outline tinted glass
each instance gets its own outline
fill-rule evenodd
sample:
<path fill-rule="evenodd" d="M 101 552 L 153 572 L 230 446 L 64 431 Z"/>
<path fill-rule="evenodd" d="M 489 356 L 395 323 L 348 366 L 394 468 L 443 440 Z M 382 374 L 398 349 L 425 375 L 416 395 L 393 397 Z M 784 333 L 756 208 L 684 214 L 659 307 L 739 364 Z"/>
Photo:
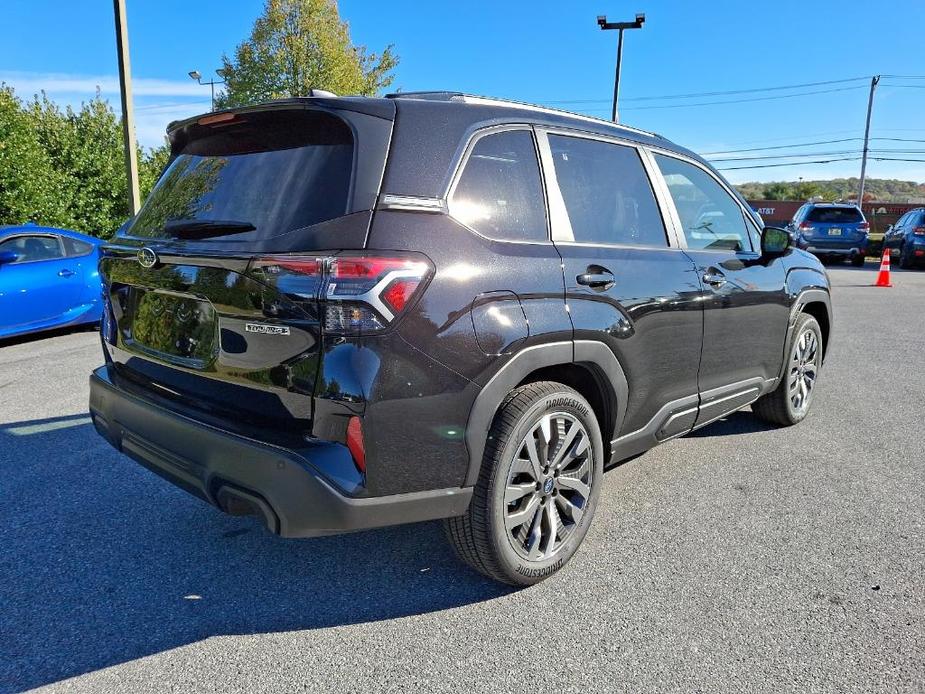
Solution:
<path fill-rule="evenodd" d="M 61 258 L 63 255 L 57 237 L 47 236 L 20 236 L 0 242 L 0 251 L 11 251 L 17 254 L 16 263 L 20 263 Z"/>
<path fill-rule="evenodd" d="M 748 227 L 742 210 L 735 199 L 709 174 L 700 168 L 684 161 L 671 157 L 656 154 L 655 158 L 663 174 L 676 207 L 689 249 L 721 249 L 735 251 L 752 250 Z"/>
<path fill-rule="evenodd" d="M 461 222 L 490 238 L 517 241 L 541 241 L 547 238 L 545 204 L 532 132 L 525 130 L 512 130 L 485 136 L 478 140 L 469 157 L 450 202 L 450 212 Z"/>
<path fill-rule="evenodd" d="M 638 152 L 632 147 L 562 135 L 549 135 L 549 142 L 558 182 L 576 241 L 586 243 L 625 244 L 635 246 L 667 246 L 668 242 L 658 205 Z"/>
<path fill-rule="evenodd" d="M 344 121 L 326 113 L 310 112 L 250 114 L 240 123 L 220 124 L 213 128 L 199 126 L 162 174 L 156 186 L 126 233 L 131 236 L 163 237 L 165 223 L 175 220 L 203 220 L 244 222 L 255 226 L 256 230 L 235 234 L 233 239 L 242 241 L 271 238 L 346 214 L 353 159 L 353 136 Z"/>
<path fill-rule="evenodd" d="M 62 237 L 66 252 L 68 256 L 80 256 L 89 254 L 93 249 L 93 245 L 83 241 L 66 237 Z"/>
<path fill-rule="evenodd" d="M 849 207 L 838 208 L 826 207 L 817 207 L 810 210 L 807 216 L 807 221 L 811 222 L 826 223 L 859 223 L 864 221 L 861 213 L 857 208 Z"/>

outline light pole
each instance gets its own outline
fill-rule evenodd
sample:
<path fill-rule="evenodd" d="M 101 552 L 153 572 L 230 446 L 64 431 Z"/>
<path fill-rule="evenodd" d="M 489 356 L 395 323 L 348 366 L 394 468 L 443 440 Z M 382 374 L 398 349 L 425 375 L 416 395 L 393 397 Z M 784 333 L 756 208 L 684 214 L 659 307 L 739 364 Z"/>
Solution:
<path fill-rule="evenodd" d="M 214 88 L 216 84 L 225 84 L 225 80 L 217 80 L 211 79 L 207 81 L 203 81 L 201 73 L 197 70 L 193 70 L 188 73 L 189 77 L 201 85 L 209 85 L 211 89 L 211 110 L 215 111 L 215 90 Z M 216 74 L 220 77 L 224 76 L 222 69 L 217 69 Z"/>
<path fill-rule="evenodd" d="M 645 13 L 637 13 L 634 22 L 608 22 L 605 16 L 597 16 L 597 22 L 602 30 L 618 30 L 618 42 L 614 85 L 614 89 L 612 111 L 612 122 L 618 122 L 618 104 L 619 86 L 621 71 L 623 43 L 623 31 L 629 29 L 641 29 L 645 21 Z"/>

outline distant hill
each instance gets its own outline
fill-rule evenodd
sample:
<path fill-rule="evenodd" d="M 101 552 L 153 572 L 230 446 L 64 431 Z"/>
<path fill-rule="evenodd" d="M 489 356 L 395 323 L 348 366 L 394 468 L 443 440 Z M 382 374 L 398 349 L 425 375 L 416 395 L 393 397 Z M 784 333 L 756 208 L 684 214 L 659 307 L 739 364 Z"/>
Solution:
<path fill-rule="evenodd" d="M 769 182 L 763 183 L 755 182 L 740 184 L 735 187 L 749 200 L 805 200 L 821 198 L 826 201 L 856 199 L 859 182 L 857 178 L 840 178 L 829 180 Z M 911 181 L 904 181 L 893 179 L 880 179 L 868 178 L 865 182 L 865 201 L 878 201 L 900 203 L 925 203 L 925 184 Z"/>

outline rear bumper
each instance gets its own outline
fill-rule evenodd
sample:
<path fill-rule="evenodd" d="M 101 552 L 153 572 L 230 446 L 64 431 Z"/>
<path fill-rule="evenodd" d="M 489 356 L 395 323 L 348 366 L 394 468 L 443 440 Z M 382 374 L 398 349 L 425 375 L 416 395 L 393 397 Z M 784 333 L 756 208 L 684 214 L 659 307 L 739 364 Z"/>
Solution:
<path fill-rule="evenodd" d="M 197 422 L 120 389 L 110 377 L 107 365 L 96 370 L 90 377 L 90 414 L 98 433 L 117 449 L 178 486 L 223 510 L 234 515 L 258 515 L 272 532 L 288 537 L 315 536 L 462 515 L 468 509 L 472 488 L 451 488 L 375 497 L 354 497 L 344 494 L 318 472 L 306 457 L 290 450 L 250 439 Z"/>
<path fill-rule="evenodd" d="M 832 247 L 821 244 L 807 244 L 803 249 L 815 255 L 853 257 L 859 255 L 866 255 L 867 250 L 866 246 L 840 247 Z"/>

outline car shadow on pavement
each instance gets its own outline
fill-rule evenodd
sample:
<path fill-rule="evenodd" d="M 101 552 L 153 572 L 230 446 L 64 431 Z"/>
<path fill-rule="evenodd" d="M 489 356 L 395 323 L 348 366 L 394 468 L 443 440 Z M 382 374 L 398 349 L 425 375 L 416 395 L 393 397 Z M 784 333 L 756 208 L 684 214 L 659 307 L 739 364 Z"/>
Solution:
<path fill-rule="evenodd" d="M 778 429 L 775 425 L 762 421 L 750 411 L 737 411 L 690 433 L 686 436 L 693 438 L 720 437 L 742 434 L 749 434 Z"/>
<path fill-rule="evenodd" d="M 285 540 L 269 534 L 253 519 L 230 517 L 179 490 L 108 447 L 96 434 L 86 415 L 0 424 L 0 465 L 3 471 L 0 537 L 0 692 L 28 689 L 192 643 L 212 636 L 304 630 L 405 617 L 496 598 L 512 591 L 469 570 L 456 560 L 435 522 L 315 539 Z"/>

